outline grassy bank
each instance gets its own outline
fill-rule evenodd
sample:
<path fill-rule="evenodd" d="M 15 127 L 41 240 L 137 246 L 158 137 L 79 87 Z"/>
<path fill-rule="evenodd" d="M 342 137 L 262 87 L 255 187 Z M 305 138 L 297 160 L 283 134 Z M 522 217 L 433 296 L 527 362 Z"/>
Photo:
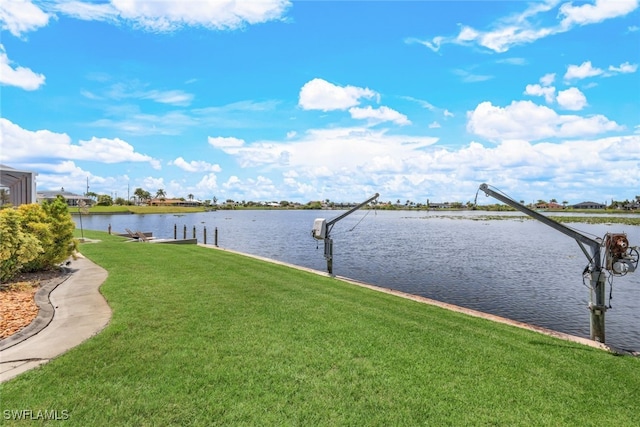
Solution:
<path fill-rule="evenodd" d="M 110 272 L 102 291 L 114 312 L 110 325 L 97 336 L 47 364 L 2 385 L 1 410 L 66 410 L 69 414 L 68 424 L 81 426 L 112 425 L 304 425 L 402 426 L 423 425 L 636 425 L 640 383 L 640 359 L 612 355 L 602 351 L 347 284 L 340 281 L 230 253 L 193 246 L 129 243 L 104 233 L 85 231 L 85 236 L 102 239 L 101 243 L 81 244 L 81 251 Z"/>
<path fill-rule="evenodd" d="M 184 213 L 205 212 L 205 207 L 192 207 L 170 206 L 94 206 L 87 209 L 87 214 L 155 214 L 178 213 Z M 77 215 L 78 213 L 78 208 L 72 208 L 74 207 L 68 209 L 72 214 Z"/>
<path fill-rule="evenodd" d="M 620 224 L 640 226 L 640 216 L 597 216 L 574 216 L 548 215 L 549 218 L 561 223 L 605 224 Z M 531 217 L 524 214 L 518 216 L 496 215 L 485 215 L 469 217 L 465 216 L 441 215 L 424 216 L 423 219 L 445 218 L 452 219 L 482 221 L 503 220 L 508 221 L 519 220 L 536 220 Z"/>

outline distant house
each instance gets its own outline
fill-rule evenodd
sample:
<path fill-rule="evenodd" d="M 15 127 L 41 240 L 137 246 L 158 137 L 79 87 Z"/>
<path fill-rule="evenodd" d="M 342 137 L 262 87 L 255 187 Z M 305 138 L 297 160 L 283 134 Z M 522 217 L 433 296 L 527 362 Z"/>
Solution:
<path fill-rule="evenodd" d="M 88 197 L 81 195 L 75 194 L 62 189 L 58 191 L 41 191 L 37 192 L 37 202 L 42 203 L 46 201 L 50 202 L 54 200 L 59 196 L 61 196 L 65 199 L 68 206 L 71 207 L 77 207 L 82 200 L 89 206 L 94 203 L 92 199 Z"/>
<path fill-rule="evenodd" d="M 152 206 L 172 206 L 193 207 L 197 207 L 202 205 L 202 202 L 197 200 L 168 199 L 153 198 L 147 203 Z"/>
<path fill-rule="evenodd" d="M 555 210 L 564 208 L 564 206 L 559 204 L 555 202 L 549 202 L 547 203 L 540 203 L 535 205 L 536 210 L 537 209 L 551 209 Z"/>
<path fill-rule="evenodd" d="M 586 201 L 571 206 L 575 209 L 604 209 L 607 207 L 603 204 L 598 203 L 594 202 Z"/>
<path fill-rule="evenodd" d="M 18 170 L 5 165 L 0 164 L 0 186 L 5 187 L 9 189 L 9 201 L 13 206 L 17 206 L 24 204 L 36 203 L 36 179 L 37 173 L 33 172 Z"/>
<path fill-rule="evenodd" d="M 264 204 L 267 206 L 270 207 L 281 207 L 280 203 L 276 202 L 268 202 Z"/>
<path fill-rule="evenodd" d="M 433 209 L 446 209 L 450 208 L 450 204 L 449 202 L 441 203 L 434 203 L 432 202 L 428 204 L 428 208 Z"/>
<path fill-rule="evenodd" d="M 640 202 L 638 201 L 634 201 L 636 202 L 632 202 L 625 204 L 622 208 L 625 210 L 639 210 L 640 208 Z"/>

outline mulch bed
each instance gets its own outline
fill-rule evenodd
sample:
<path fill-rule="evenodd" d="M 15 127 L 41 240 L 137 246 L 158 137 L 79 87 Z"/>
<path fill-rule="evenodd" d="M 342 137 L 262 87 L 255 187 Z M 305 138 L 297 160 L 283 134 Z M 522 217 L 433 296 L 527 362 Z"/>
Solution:
<path fill-rule="evenodd" d="M 51 281 L 58 280 L 65 275 L 64 271 L 60 269 L 51 270 L 29 273 L 22 273 L 17 275 L 7 282 L 0 285 L 0 339 L 4 339 L 18 332 L 27 326 L 37 317 L 39 309 L 34 300 L 34 296 L 40 287 L 45 285 Z"/>

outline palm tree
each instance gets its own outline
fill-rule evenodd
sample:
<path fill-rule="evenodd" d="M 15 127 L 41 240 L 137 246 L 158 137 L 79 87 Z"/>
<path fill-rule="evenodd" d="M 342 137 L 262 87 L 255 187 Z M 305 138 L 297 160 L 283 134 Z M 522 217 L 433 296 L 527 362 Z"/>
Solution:
<path fill-rule="evenodd" d="M 188 194 L 188 198 L 191 202 L 194 198 L 194 195 L 192 194 Z"/>
<path fill-rule="evenodd" d="M 166 192 L 162 189 L 158 189 L 156 193 L 156 198 L 160 198 L 159 199 L 164 201 L 166 196 Z"/>
<path fill-rule="evenodd" d="M 147 191 L 146 191 L 141 188 L 136 188 L 134 192 L 134 196 L 136 196 L 138 200 L 138 203 L 149 199 L 151 194 Z"/>

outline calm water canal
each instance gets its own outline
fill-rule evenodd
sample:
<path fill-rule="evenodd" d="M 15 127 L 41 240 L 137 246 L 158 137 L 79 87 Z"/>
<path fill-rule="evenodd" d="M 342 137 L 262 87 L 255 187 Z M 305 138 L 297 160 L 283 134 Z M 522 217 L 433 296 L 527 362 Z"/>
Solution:
<path fill-rule="evenodd" d="M 457 213 L 360 210 L 339 221 L 331 231 L 334 242 L 334 274 L 474 309 L 584 337 L 589 337 L 589 290 L 581 276 L 587 260 L 575 240 L 539 222 L 516 213 L 501 213 L 505 220 L 488 220 L 486 212 L 463 212 Z M 311 237 L 311 229 L 315 218 L 333 219 L 345 211 L 268 210 L 237 210 L 178 215 L 105 215 L 83 216 L 84 229 L 106 231 L 110 223 L 113 232 L 123 232 L 127 229 L 153 232 L 154 237 L 173 238 L 175 225 L 181 239 L 186 225 L 188 238 L 192 238 L 193 226 L 200 243 L 203 238 L 203 227 L 207 229 L 207 243 L 213 243 L 214 228 L 218 228 L 218 243 L 220 247 L 257 255 L 319 270 L 327 271 L 322 244 Z M 606 314 L 606 343 L 622 348 L 640 351 L 640 271 L 613 279 L 612 307 Z M 575 223 L 568 226 L 600 238 L 607 232 L 626 232 L 631 245 L 640 245 L 640 227 L 617 224 L 594 225 Z"/>

